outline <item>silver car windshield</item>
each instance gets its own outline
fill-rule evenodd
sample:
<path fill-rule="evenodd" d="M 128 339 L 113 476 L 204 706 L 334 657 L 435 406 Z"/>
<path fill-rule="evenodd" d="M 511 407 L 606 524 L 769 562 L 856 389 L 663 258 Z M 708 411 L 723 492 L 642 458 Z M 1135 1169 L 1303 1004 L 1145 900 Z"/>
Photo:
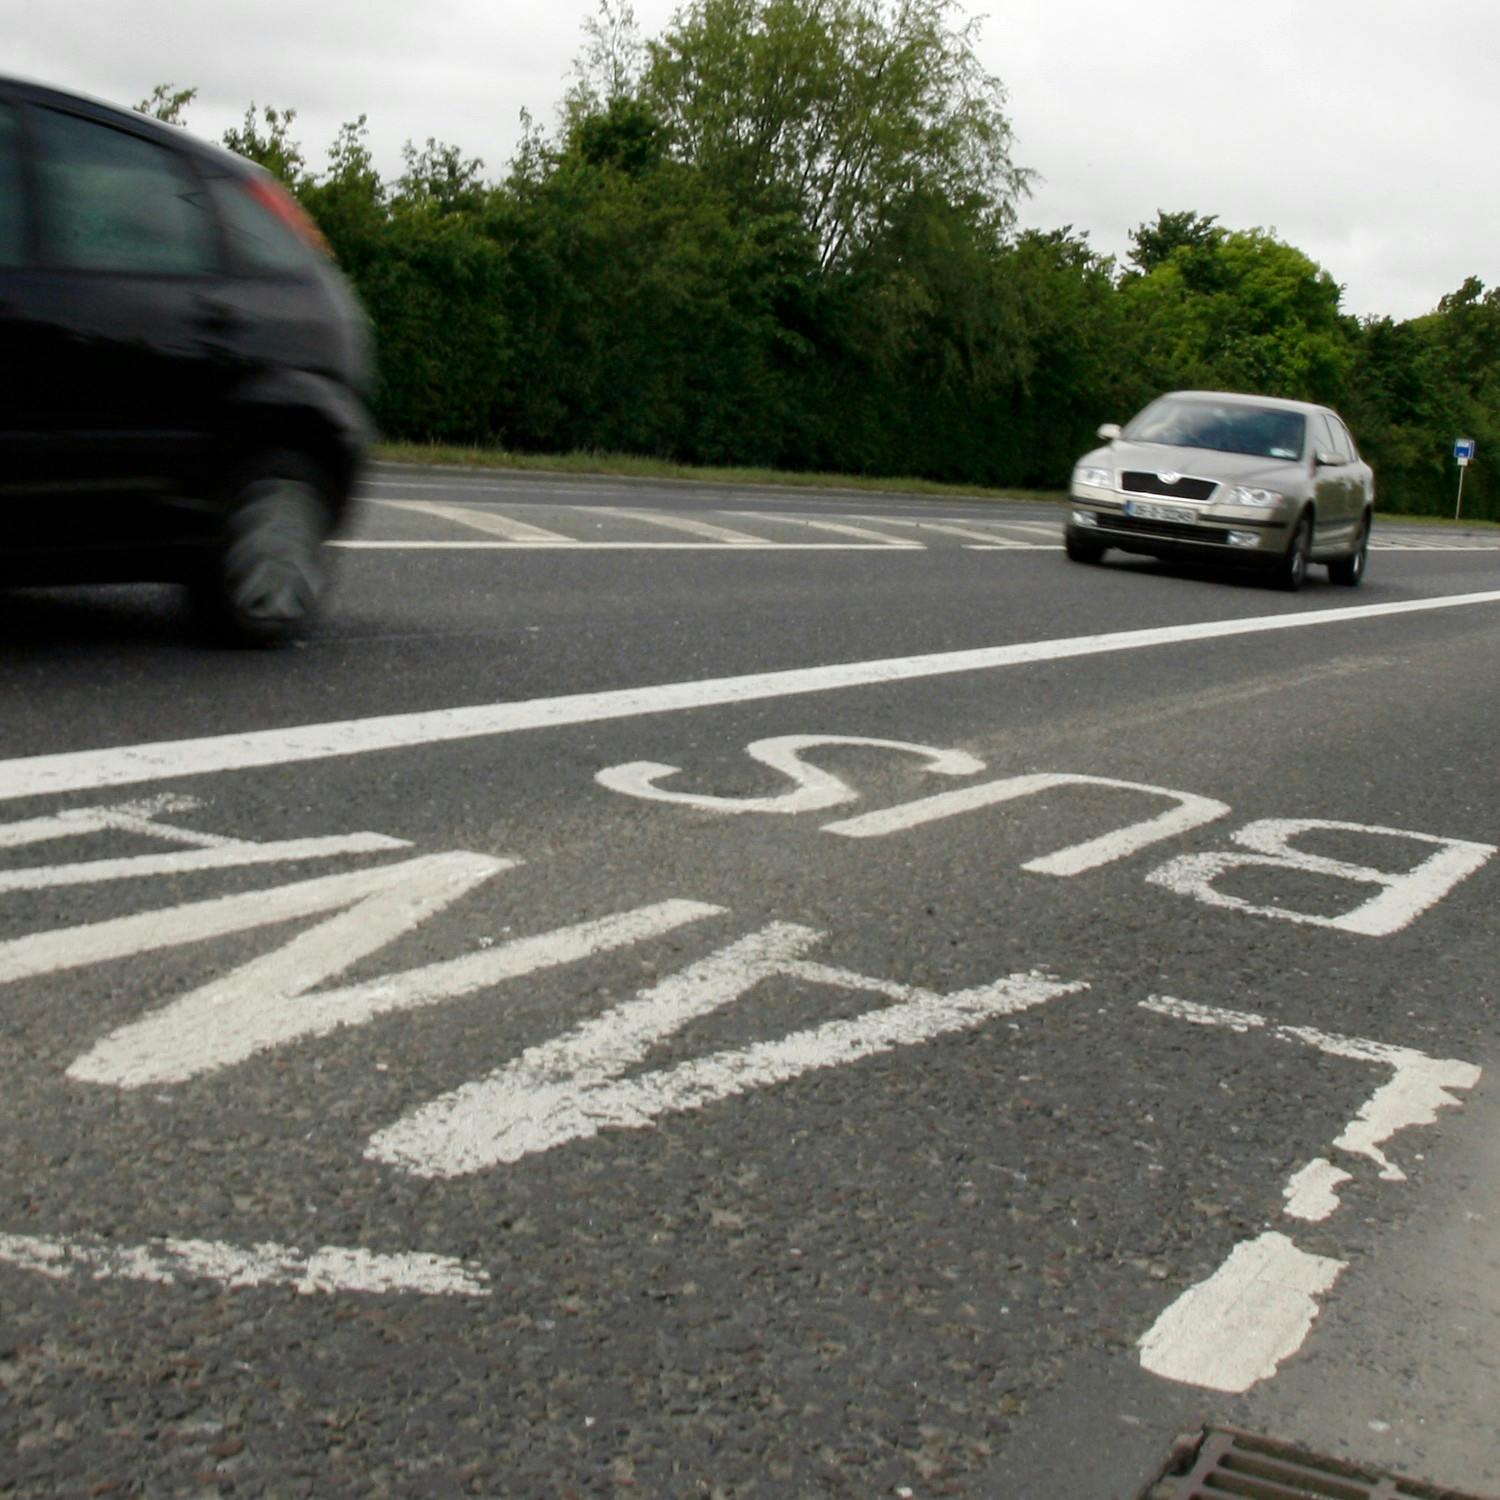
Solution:
<path fill-rule="evenodd" d="M 1123 433 L 1125 440 L 1202 449 L 1294 461 L 1302 456 L 1306 439 L 1306 418 L 1298 412 L 1240 404 L 1166 397 L 1152 404 L 1129 423 Z"/>

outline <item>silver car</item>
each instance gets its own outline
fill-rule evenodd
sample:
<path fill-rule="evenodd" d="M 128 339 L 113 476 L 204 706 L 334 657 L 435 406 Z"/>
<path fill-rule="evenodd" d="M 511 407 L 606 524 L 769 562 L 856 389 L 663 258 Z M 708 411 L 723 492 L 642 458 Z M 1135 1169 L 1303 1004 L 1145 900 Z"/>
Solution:
<path fill-rule="evenodd" d="M 1107 444 L 1086 454 L 1073 469 L 1065 542 L 1069 559 L 1096 564 L 1109 550 L 1267 568 L 1284 589 L 1300 589 L 1311 562 L 1325 564 L 1332 582 L 1356 587 L 1365 574 L 1374 498 L 1373 474 L 1340 417 L 1327 407 L 1282 399 L 1186 390 L 1159 397 L 1122 429 L 1107 423 L 1097 434 Z"/>

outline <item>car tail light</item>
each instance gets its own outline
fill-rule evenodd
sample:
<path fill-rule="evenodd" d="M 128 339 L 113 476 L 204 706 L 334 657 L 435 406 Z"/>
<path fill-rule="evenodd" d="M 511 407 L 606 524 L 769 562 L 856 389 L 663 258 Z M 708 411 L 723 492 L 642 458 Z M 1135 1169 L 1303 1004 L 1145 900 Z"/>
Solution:
<path fill-rule="evenodd" d="M 319 227 L 286 188 L 272 176 L 258 173 L 244 180 L 245 189 L 260 205 L 269 211 L 304 244 L 326 256 L 332 256 L 331 246 Z"/>

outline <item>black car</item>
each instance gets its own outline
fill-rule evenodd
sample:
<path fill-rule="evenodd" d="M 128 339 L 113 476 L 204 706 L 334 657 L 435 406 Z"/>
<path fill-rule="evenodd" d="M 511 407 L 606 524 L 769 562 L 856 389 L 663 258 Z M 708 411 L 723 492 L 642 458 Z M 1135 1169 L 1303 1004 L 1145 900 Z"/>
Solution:
<path fill-rule="evenodd" d="M 310 218 L 272 176 L 246 160 L 137 113 L 0 75 L 0 580 L 8 582 L 168 581 L 183 582 L 217 634 L 246 643 L 273 643 L 294 634 L 315 610 L 325 582 L 323 542 L 343 523 L 369 434 L 370 341 L 367 321 Z"/>

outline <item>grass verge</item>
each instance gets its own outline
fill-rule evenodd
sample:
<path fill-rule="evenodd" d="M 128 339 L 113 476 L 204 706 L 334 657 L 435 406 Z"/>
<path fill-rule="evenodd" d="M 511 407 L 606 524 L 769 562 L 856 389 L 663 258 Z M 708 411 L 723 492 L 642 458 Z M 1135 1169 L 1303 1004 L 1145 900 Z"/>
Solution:
<path fill-rule="evenodd" d="M 792 472 L 769 469 L 698 467 L 628 454 L 582 452 L 560 455 L 520 454 L 501 449 L 389 442 L 377 444 L 372 457 L 383 461 L 562 474 L 752 486 L 763 486 L 957 498 L 988 501 L 1027 501 L 1060 502 L 1066 498 L 1063 492 L 964 486 L 917 479 Z"/>

